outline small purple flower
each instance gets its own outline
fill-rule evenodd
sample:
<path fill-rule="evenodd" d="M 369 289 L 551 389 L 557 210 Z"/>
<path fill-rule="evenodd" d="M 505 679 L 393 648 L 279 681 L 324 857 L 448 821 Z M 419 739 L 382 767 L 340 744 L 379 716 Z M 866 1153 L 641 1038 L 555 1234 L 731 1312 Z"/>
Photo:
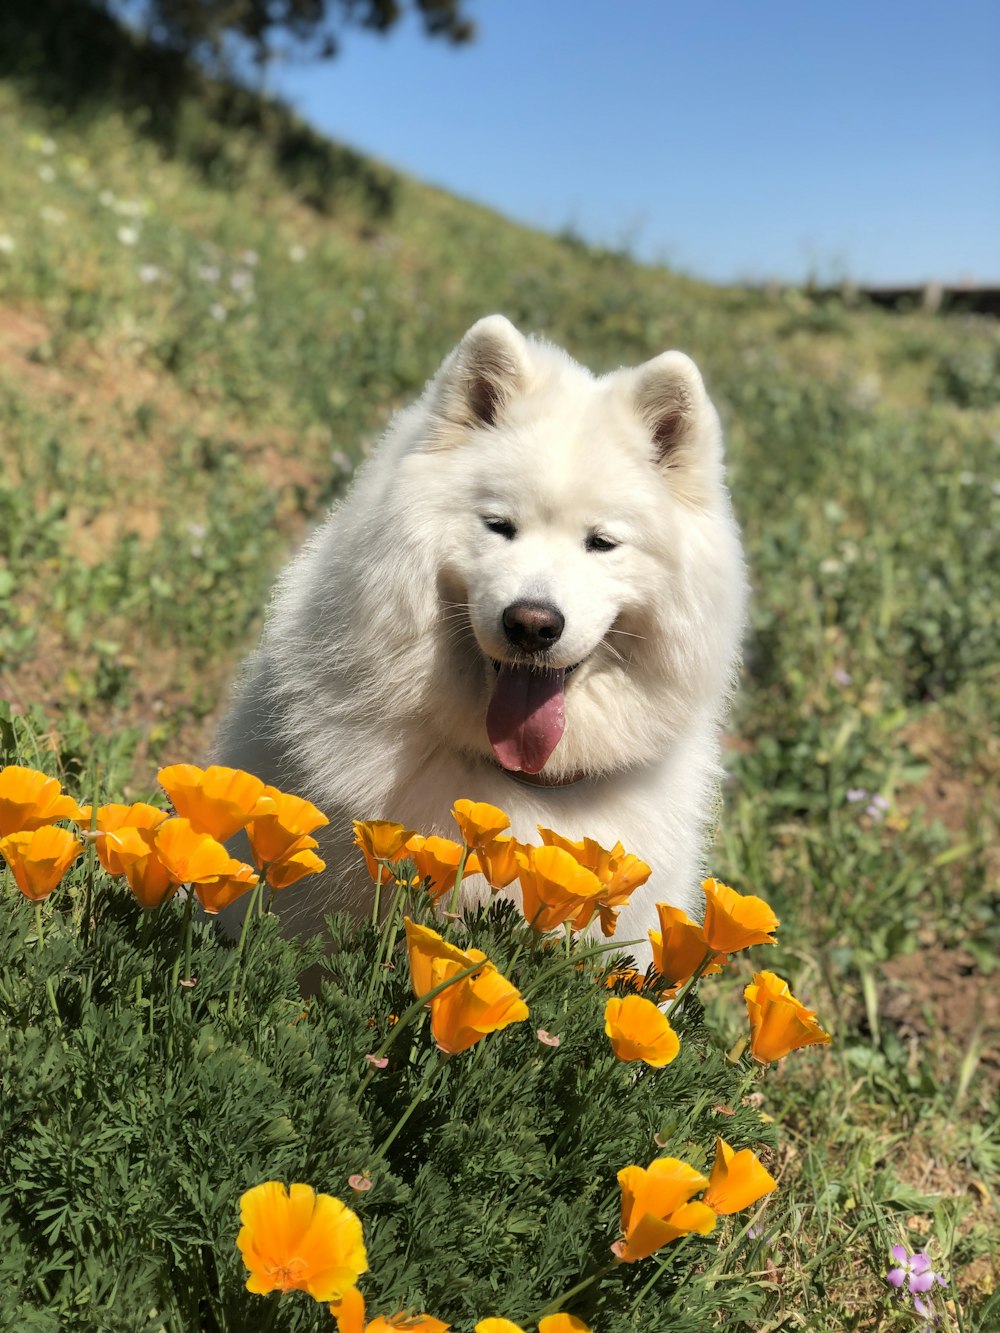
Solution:
<path fill-rule="evenodd" d="M 847 789 L 845 794 L 847 802 L 854 804 L 868 800 L 870 794 L 866 789 L 858 788 Z"/>
<path fill-rule="evenodd" d="M 920 1296 L 932 1290 L 936 1284 L 943 1287 L 948 1285 L 945 1279 L 939 1274 L 933 1271 L 930 1259 L 925 1250 L 916 1251 L 911 1254 L 903 1245 L 895 1245 L 890 1252 L 897 1265 L 886 1273 L 886 1279 L 891 1285 L 900 1290 L 906 1285 L 908 1293 L 914 1296 L 914 1306 L 918 1313 L 924 1316 L 930 1315 L 930 1310 Z"/>
<path fill-rule="evenodd" d="M 889 802 L 884 796 L 877 794 L 872 797 L 870 804 L 866 808 L 865 813 L 876 822 L 881 821 L 884 817 L 889 808 Z"/>
<path fill-rule="evenodd" d="M 835 684 L 843 688 L 852 684 L 852 675 L 843 668 L 837 667 L 832 671 L 832 678 Z"/>

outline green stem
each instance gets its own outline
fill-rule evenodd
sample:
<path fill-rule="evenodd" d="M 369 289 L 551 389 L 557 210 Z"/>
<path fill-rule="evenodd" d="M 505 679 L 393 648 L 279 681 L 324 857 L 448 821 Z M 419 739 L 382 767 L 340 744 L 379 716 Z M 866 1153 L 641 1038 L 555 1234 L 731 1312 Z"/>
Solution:
<path fill-rule="evenodd" d="M 34 907 L 34 912 L 36 931 L 39 949 L 44 948 L 44 938 L 42 920 L 42 913 L 41 902 L 35 902 Z"/>
<path fill-rule="evenodd" d="M 691 991 L 702 977 L 716 955 L 717 951 L 709 949 L 691 976 L 685 981 L 665 1012 L 667 1017 L 671 1018 Z"/>
<path fill-rule="evenodd" d="M 374 1054 L 376 1061 L 386 1055 L 391 1047 L 405 1029 L 419 1017 L 432 1000 L 444 990 L 481 970 L 484 964 L 476 961 L 469 967 L 444 981 L 418 998 L 407 1008 Z M 376 1072 L 374 1064 L 362 1081 L 353 1099 L 353 1104 L 357 1106 Z"/>
<path fill-rule="evenodd" d="M 465 867 L 470 850 L 469 845 L 463 841 L 463 850 L 457 866 L 455 883 L 452 892 L 448 911 L 454 916 L 457 912 L 457 908 Z M 449 922 L 449 926 L 453 923 Z"/>
<path fill-rule="evenodd" d="M 243 921 L 237 947 L 233 976 L 227 999 L 227 1016 L 231 1018 L 234 1012 L 235 1004 L 235 995 L 241 972 L 244 949 L 251 919 L 255 913 L 262 891 L 261 887 L 264 881 L 262 869 L 261 877 L 251 892 L 250 898 Z"/>
<path fill-rule="evenodd" d="M 443 1067 L 449 1057 L 438 1056 L 436 1060 L 431 1061 L 417 1090 L 406 1109 L 380 1147 L 376 1150 L 372 1162 L 383 1158 L 418 1106 L 425 1098 L 435 1077 Z"/>
<path fill-rule="evenodd" d="M 171 973 L 171 992 L 176 990 L 180 974 L 182 956 L 186 956 L 189 966 L 190 958 L 190 945 L 191 923 L 195 898 L 193 887 L 189 886 L 185 905 L 180 938 Z"/>
<path fill-rule="evenodd" d="M 575 1285 L 552 1300 L 539 1312 L 538 1318 L 540 1319 L 548 1315 L 562 1312 L 570 1299 L 603 1277 L 614 1268 L 618 1266 L 620 1261 L 614 1259 L 609 1263 L 583 1279 Z"/>
<path fill-rule="evenodd" d="M 661 1261 L 650 1279 L 639 1292 L 632 1305 L 633 1310 L 641 1309 L 642 1302 L 658 1281 L 668 1261 L 669 1256 Z M 672 1251 L 675 1255 L 679 1247 L 687 1241 L 688 1236 L 682 1236 L 676 1245 L 672 1246 Z"/>

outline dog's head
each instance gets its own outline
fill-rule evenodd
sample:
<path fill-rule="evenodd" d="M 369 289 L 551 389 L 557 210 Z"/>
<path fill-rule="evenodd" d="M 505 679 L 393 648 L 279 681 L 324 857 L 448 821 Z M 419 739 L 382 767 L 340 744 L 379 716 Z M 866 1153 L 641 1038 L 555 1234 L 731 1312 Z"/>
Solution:
<path fill-rule="evenodd" d="M 719 710 L 732 676 L 743 620 L 744 576 L 738 538 L 723 483 L 721 431 L 699 372 L 689 357 L 669 351 L 639 367 L 596 378 L 555 347 L 525 338 L 501 315 L 476 323 L 433 379 L 423 402 L 423 436 L 409 462 L 422 473 L 419 493 L 436 495 L 439 508 L 421 520 L 436 523 L 444 667 L 461 716 L 462 744 L 492 753 L 503 767 L 553 778 L 621 769 L 652 760 L 693 719 Z"/>

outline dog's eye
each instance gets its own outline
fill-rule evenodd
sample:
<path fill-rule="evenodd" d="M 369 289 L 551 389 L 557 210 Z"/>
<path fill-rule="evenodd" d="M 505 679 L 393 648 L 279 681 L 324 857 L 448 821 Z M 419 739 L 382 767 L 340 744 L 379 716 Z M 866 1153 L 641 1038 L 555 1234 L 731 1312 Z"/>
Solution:
<path fill-rule="evenodd" d="M 596 533 L 591 533 L 587 538 L 585 542 L 585 547 L 588 552 L 608 552 L 617 548 L 619 543 Z"/>
<path fill-rule="evenodd" d="M 487 529 L 503 537 L 507 540 L 513 540 L 516 535 L 516 526 L 510 521 L 502 518 L 484 517 L 483 522 Z"/>

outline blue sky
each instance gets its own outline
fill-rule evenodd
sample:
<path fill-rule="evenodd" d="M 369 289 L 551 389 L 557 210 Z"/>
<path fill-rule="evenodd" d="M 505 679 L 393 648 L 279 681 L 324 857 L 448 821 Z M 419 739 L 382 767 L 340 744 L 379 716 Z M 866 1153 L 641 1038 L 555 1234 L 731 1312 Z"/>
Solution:
<path fill-rule="evenodd" d="M 416 22 L 405 23 L 386 39 L 349 31 L 335 61 L 273 68 L 268 83 L 320 129 L 422 179 L 549 231 L 570 227 L 591 241 L 628 247 L 638 255 L 714 281 L 848 277 L 865 282 L 1000 280 L 1000 4 L 995 0 L 512 0 L 466 0 L 480 33 L 474 45 L 456 49 L 424 38 Z"/>

